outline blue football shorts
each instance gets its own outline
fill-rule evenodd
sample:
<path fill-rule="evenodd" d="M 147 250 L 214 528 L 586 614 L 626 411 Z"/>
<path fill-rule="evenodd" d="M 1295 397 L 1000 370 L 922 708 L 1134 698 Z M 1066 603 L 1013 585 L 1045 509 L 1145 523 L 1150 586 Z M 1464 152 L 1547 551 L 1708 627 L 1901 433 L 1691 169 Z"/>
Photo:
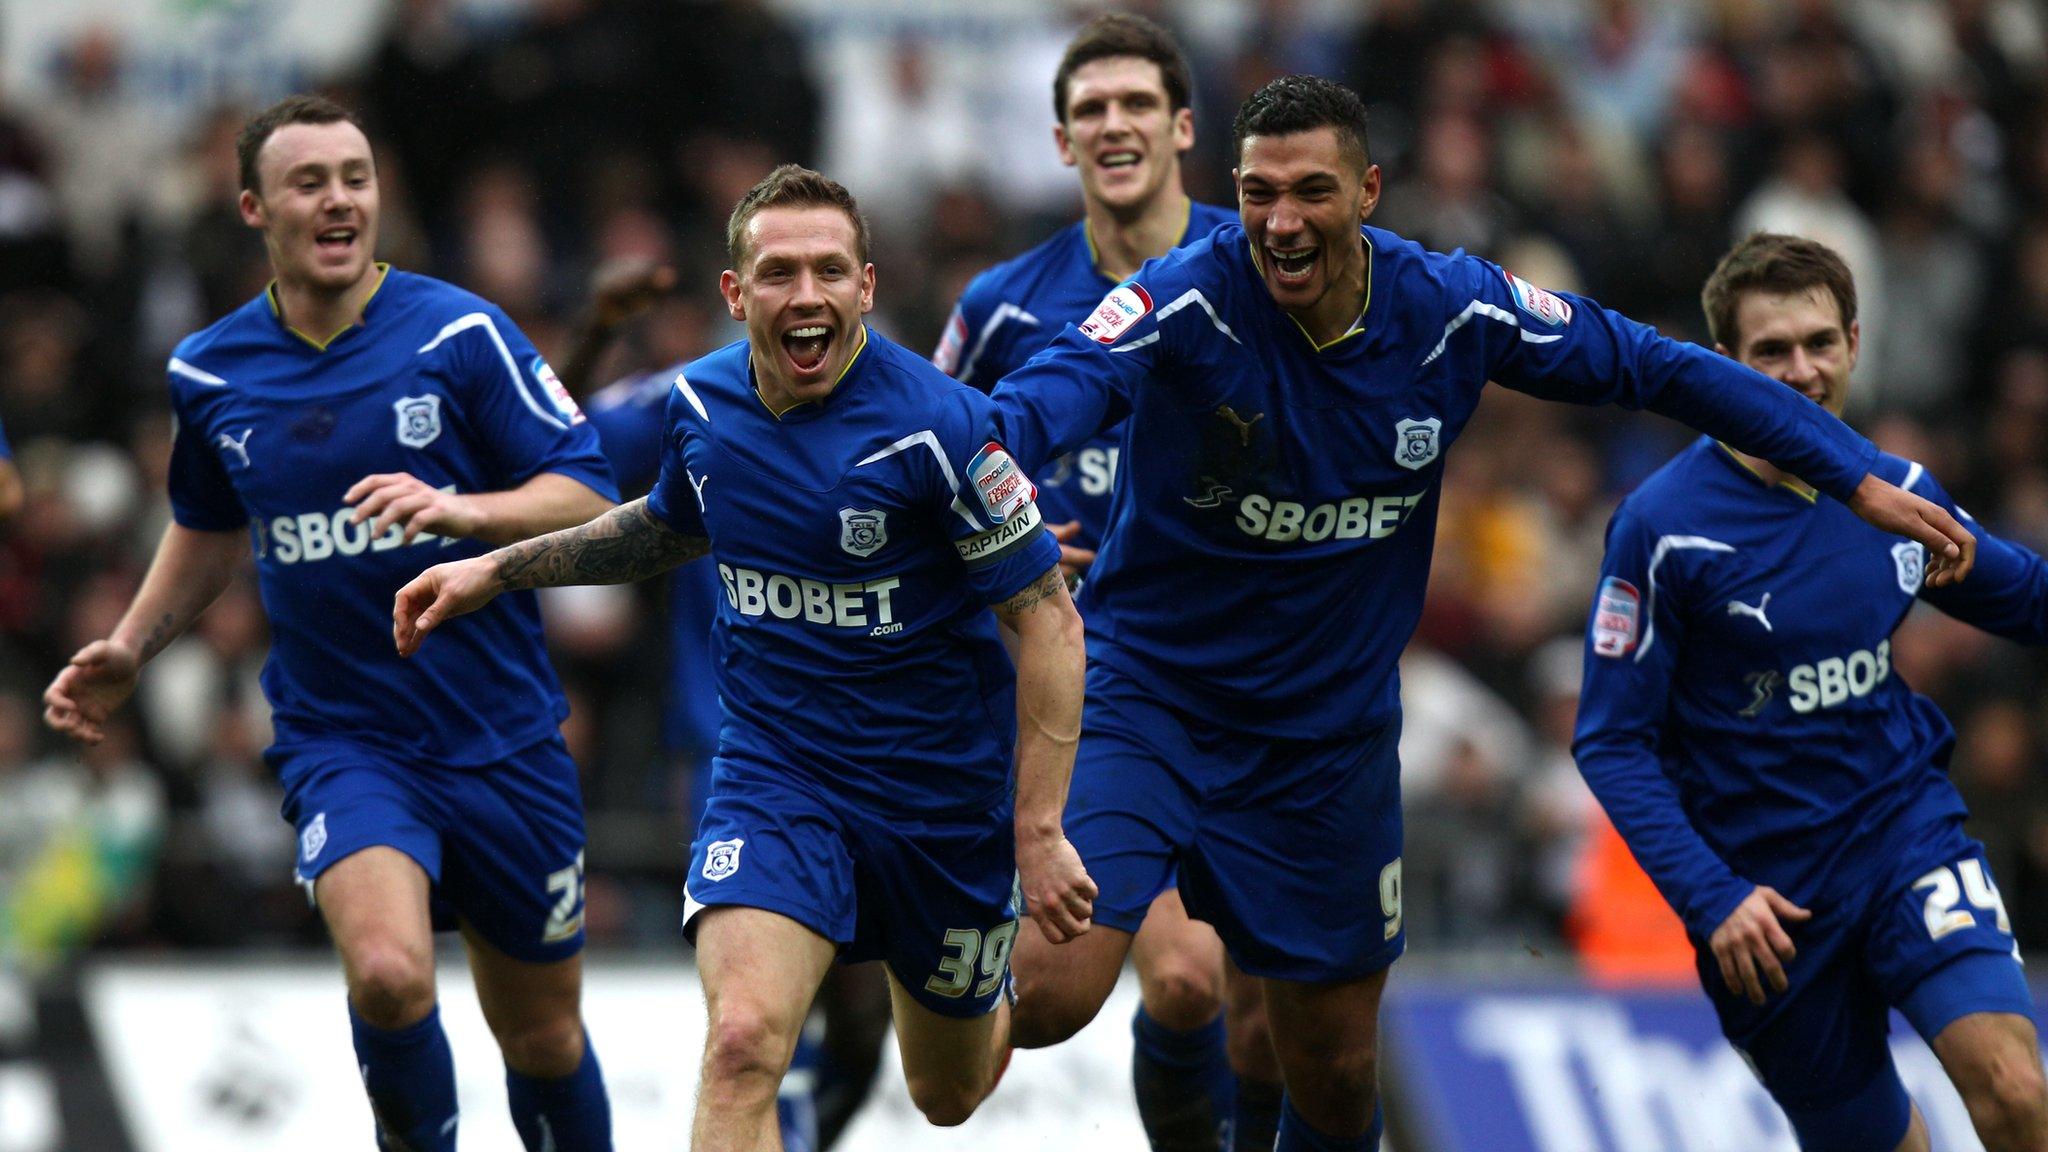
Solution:
<path fill-rule="evenodd" d="M 1135 933 L 1153 899 L 1177 882 L 1190 915 L 1214 925 L 1237 965 L 1252 975 L 1298 981 L 1345 981 L 1391 966 L 1403 951 L 1398 719 L 1372 730 L 1327 740 L 1290 740 L 1239 732 L 1171 706 L 1124 672 L 1099 662 L 1090 665 L 1082 733 L 1064 828 L 1100 890 L 1094 920 L 1105 927 Z"/>
<path fill-rule="evenodd" d="M 1889 1012 L 1895 1007 L 1930 1045 L 1951 1022 L 1977 1012 L 2000 1012 L 2031 1016 L 2032 1004 L 2015 943 L 1981 846 L 1953 829 L 1939 829 L 1914 841 L 1951 843 L 1950 862 L 1928 870 L 1916 880 L 1855 907 L 1817 907 L 1810 922 L 1786 926 L 1799 953 L 1786 967 L 1789 988 L 1758 1007 L 1728 990 L 1710 950 L 1698 948 L 1699 973 L 1727 1034 L 1791 1121 L 1805 1152 L 1890 1152 L 1904 1136 L 1911 1106 L 1890 1055 Z"/>
<path fill-rule="evenodd" d="M 1009 960 L 1019 925 L 1014 899 L 1015 866 L 1012 806 L 1008 799 L 991 808 L 942 819 L 883 813 L 835 795 L 815 780 L 728 750 L 714 759 L 710 795 L 695 839 L 686 884 L 684 930 L 694 938 L 695 919 L 707 908 L 744 905 L 794 919 L 837 945 L 841 963 L 883 959 L 906 990 L 923 1006 L 945 1017 L 974 1017 L 993 1010 L 1008 981 Z"/>
<path fill-rule="evenodd" d="M 298 879 L 309 886 L 334 863 L 368 847 L 387 846 L 401 851 L 418 863 L 432 881 L 431 909 L 436 929 L 448 930 L 465 921 L 494 948 L 522 962 L 548 963 L 574 956 L 583 945 L 585 831 L 577 770 L 561 739 L 551 737 L 486 767 L 455 769 L 402 761 L 385 752 L 338 740 L 306 741 L 269 750 L 285 793 L 282 815 L 299 831 Z"/>

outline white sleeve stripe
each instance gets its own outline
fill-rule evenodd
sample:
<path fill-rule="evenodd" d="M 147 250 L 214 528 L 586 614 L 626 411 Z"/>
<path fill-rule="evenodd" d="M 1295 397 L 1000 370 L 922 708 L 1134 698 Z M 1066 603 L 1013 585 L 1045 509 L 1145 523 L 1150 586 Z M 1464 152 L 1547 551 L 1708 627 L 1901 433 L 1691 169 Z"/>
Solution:
<path fill-rule="evenodd" d="M 1639 663 L 1654 643 L 1655 609 L 1657 590 L 1657 569 L 1670 551 L 1681 549 L 1692 549 L 1731 553 L 1736 550 L 1733 546 L 1706 537 L 1677 535 L 1667 535 L 1659 538 L 1653 549 L 1647 573 L 1648 588 L 1644 611 L 1644 638 L 1633 659 Z"/>
<path fill-rule="evenodd" d="M 1163 324 L 1165 320 L 1191 303 L 1199 305 L 1208 316 L 1215 328 L 1235 343 L 1243 344 L 1228 324 L 1221 320 L 1216 310 L 1198 289 L 1191 288 L 1174 300 L 1157 311 L 1157 322 Z"/>
<path fill-rule="evenodd" d="M 1910 466 L 1900 487 L 1904 490 L 1911 491 L 1925 473 L 1922 465 L 1916 462 L 1909 462 Z"/>
<path fill-rule="evenodd" d="M 472 312 L 446 324 L 433 339 L 419 349 L 416 355 L 431 351 L 453 336 L 471 328 L 482 327 L 493 343 L 518 395 L 535 415 L 559 429 L 567 431 L 568 424 L 546 410 L 532 394 L 509 349 L 490 316 L 481 312 Z"/>
<path fill-rule="evenodd" d="M 1147 346 L 1161 339 L 1161 332 L 1156 330 L 1149 335 L 1126 344 L 1112 347 L 1108 350 L 1113 353 L 1123 353 Z"/>
<path fill-rule="evenodd" d="M 1008 320 L 1014 318 L 1025 324 L 1036 327 L 1041 324 L 1037 318 L 1016 305 L 1006 302 L 999 305 L 984 324 L 973 347 L 964 361 L 956 378 L 964 384 L 970 380 L 977 361 L 998 328 Z"/>
<path fill-rule="evenodd" d="M 1439 357 L 1445 350 L 1449 337 L 1476 316 L 1496 320 L 1518 329 L 1522 340 L 1529 343 L 1542 344 L 1555 342 L 1563 338 L 1563 334 L 1534 334 L 1522 328 L 1518 317 L 1511 312 L 1475 298 L 1456 316 L 1446 323 L 1442 336 L 1434 348 L 1422 362 L 1425 367 Z"/>
<path fill-rule="evenodd" d="M 171 357 L 166 368 L 170 372 L 209 386 L 224 386 L 228 383 L 222 378 L 202 370 L 176 357 Z"/>
<path fill-rule="evenodd" d="M 929 428 L 903 437 L 859 461 L 854 467 L 862 467 L 905 451 L 914 446 L 921 444 L 928 448 L 936 459 L 943 475 L 954 496 L 951 507 L 971 528 L 980 531 L 986 528 L 959 498 L 959 483 L 957 475 L 936 436 Z"/>
<path fill-rule="evenodd" d="M 708 424 L 709 419 L 706 407 L 682 374 L 676 376 L 674 383 L 675 389 L 680 392 L 698 416 Z"/>

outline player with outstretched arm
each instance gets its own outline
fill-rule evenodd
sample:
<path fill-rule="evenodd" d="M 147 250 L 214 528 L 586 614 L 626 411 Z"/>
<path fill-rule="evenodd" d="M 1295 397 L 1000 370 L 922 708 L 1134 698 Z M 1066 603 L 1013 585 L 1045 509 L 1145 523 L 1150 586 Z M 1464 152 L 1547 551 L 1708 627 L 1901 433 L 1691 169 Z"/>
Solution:
<path fill-rule="evenodd" d="M 1968 568 L 1974 541 L 1946 511 L 1869 473 L 1877 450 L 1830 415 L 1728 359 L 1670 341 L 1583 298 L 1549 293 L 1477 257 L 1437 254 L 1364 223 L 1381 191 L 1358 96 L 1327 79 L 1293 75 L 1263 86 L 1239 110 L 1234 131 L 1241 221 L 1150 263 L 994 390 L 1005 441 L 1028 471 L 1122 420 L 1122 477 L 1089 582 L 1090 663 L 1086 717 L 1066 827 L 1101 887 L 1095 931 L 1057 953 L 1026 936 L 1015 958 L 1020 1000 L 1012 1031 L 1021 1047 L 1058 1042 L 1091 1019 L 1109 993 L 1146 906 L 1176 875 L 1189 913 L 1215 925 L 1236 964 L 1264 981 L 1269 1024 L 1287 1090 L 1279 1151 L 1372 1149 L 1379 1141 L 1377 1012 L 1388 969 L 1403 951 L 1397 659 L 1420 618 L 1446 453 L 1490 380 L 1549 399 L 1653 408 L 1783 463 L 1890 531 L 1908 532 L 1930 546 L 1937 583 Z"/>
<path fill-rule="evenodd" d="M 1927 1152 L 1930 1138 L 1889 1057 L 1889 1012 L 1896 1007 L 1939 1055 L 1990 1152 L 2048 1151 L 2048 1091 L 2018 952 L 1982 847 L 1963 832 L 1965 808 L 1946 771 L 1955 736 L 1946 718 L 1892 669 L 1890 637 L 1918 601 L 2021 643 L 2048 644 L 2048 565 L 2029 551 L 1981 531 L 1975 573 L 1962 584 L 1931 586 L 1922 545 L 1882 533 L 1778 467 L 1705 438 L 1648 478 L 1615 512 L 1592 619 L 1575 750 L 1581 770 L 1634 854 L 1685 923 L 1723 1029 L 1785 1111 L 1806 1152 Z M 1837 254 L 1808 239 L 1759 233 L 1724 256 L 1702 294 L 1716 348 L 1832 414 L 1843 410 L 1860 343 L 1854 280 Z M 1923 466 L 1885 454 L 1871 472 L 1963 515 Z"/>
<path fill-rule="evenodd" d="M 1237 219 L 1231 209 L 1193 202 L 1182 188 L 1181 155 L 1196 142 L 1189 66 L 1171 34 L 1143 17 L 1116 12 L 1089 22 L 1069 43 L 1054 77 L 1054 140 L 1063 161 L 1077 170 L 1085 216 L 1022 255 L 982 272 L 969 284 L 948 323 L 933 361 L 957 378 L 985 390 L 1041 350 L 1064 325 L 1084 321 L 1105 293 L 1150 260 Z M 1176 888 L 1154 900 L 1131 944 L 1142 1000 L 1133 1022 L 1133 1080 L 1137 1104 L 1153 1152 L 1215 1152 L 1222 1130 L 1226 1148 L 1271 1152 L 1280 1108 L 1279 1074 L 1264 1025 L 1263 1000 L 1256 984 L 1229 966 L 1213 927 L 1188 918 Z M 1069 534 L 1064 554 L 1069 568 L 1081 576 L 1103 536 L 1119 471 L 1120 436 L 1113 427 L 1036 473 L 1041 511 L 1057 533 Z M 1086 617 L 1085 583 L 1076 600 Z"/>
<path fill-rule="evenodd" d="M 349 113 L 324 99 L 292 96 L 251 119 L 238 140 L 243 221 L 262 232 L 277 279 L 251 302 L 179 344 L 167 368 L 177 426 L 169 479 L 173 516 L 137 596 L 111 635 L 82 649 L 44 693 L 50 726 L 86 742 L 100 740 L 106 716 L 134 690 L 139 670 L 223 592 L 251 546 L 273 641 L 262 679 L 277 731 L 270 751 L 300 843 L 297 874 L 313 893 L 343 962 L 356 1055 L 384 1149 L 453 1150 L 458 1114 L 452 1060 L 435 999 L 433 928 L 460 925 L 485 1017 L 501 1048 L 514 1124 L 528 1150 L 609 1150 L 611 1122 L 601 1072 L 580 1018 L 584 830 L 577 771 L 557 730 L 568 709 L 543 644 L 538 605 L 530 593 L 506 600 L 456 631 L 427 659 L 399 661 L 382 638 L 390 595 L 432 558 L 461 556 L 589 519 L 617 495 L 593 434 L 538 353 L 500 309 L 456 287 L 374 262 L 380 202 L 371 145 Z"/>
<path fill-rule="evenodd" d="M 749 336 L 688 366 L 674 381 L 662 473 L 652 494 L 584 525 L 424 573 L 396 596 L 393 634 L 401 652 L 423 651 L 427 634 L 508 589 L 638 580 L 709 553 L 724 588 L 714 635 L 726 721 L 688 876 L 684 927 L 694 935 L 710 1018 L 692 1146 L 702 1152 L 775 1147 L 774 1098 L 812 998 L 833 960 L 886 960 L 901 1056 L 913 1101 L 934 1124 L 962 1123 L 992 1088 L 1008 1051 L 1008 959 L 1018 934 L 1013 879 L 1047 942 L 1064 942 L 1087 931 L 1094 886 L 1062 832 L 1061 815 L 1081 715 L 1082 633 L 1026 477 L 999 442 L 991 402 L 865 326 L 876 283 L 858 207 L 842 185 L 787 164 L 746 194 L 729 219 L 725 301 Z M 999 617 L 1019 638 L 1014 671 L 996 631 Z"/>

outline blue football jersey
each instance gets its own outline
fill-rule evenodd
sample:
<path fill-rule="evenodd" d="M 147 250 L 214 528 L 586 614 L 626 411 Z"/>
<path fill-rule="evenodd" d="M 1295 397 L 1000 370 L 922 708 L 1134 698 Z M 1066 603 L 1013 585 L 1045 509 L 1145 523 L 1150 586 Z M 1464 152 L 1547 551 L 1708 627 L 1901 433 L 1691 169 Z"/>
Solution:
<path fill-rule="evenodd" d="M 1046 346 L 1065 324 L 1082 322 L 1116 283 L 1100 271 L 1085 219 L 1067 227 L 1022 255 L 982 272 L 967 287 L 951 315 L 933 360 L 949 374 L 984 391 Z M 1039 489 L 1039 508 L 1049 524 L 1078 521 L 1081 529 L 1072 543 L 1087 550 L 1098 547 L 1108 516 L 1120 448 L 1115 428 L 1105 430 L 1033 474 Z M 1188 218 L 1179 243 L 1184 245 L 1237 218 L 1235 210 L 1190 201 Z"/>
<path fill-rule="evenodd" d="M 1014 738 L 1014 673 L 988 606 L 1008 599 L 1056 566 L 1058 551 L 1034 504 L 1032 485 L 996 438 L 994 406 L 987 398 L 864 327 L 865 342 L 826 401 L 773 416 L 755 390 L 746 342 L 738 342 L 690 364 L 674 383 L 662 474 L 649 498 L 649 509 L 679 532 L 708 537 L 723 594 L 712 636 L 725 715 L 719 751 L 789 768 L 873 810 L 930 815 L 989 810 L 1007 789 Z"/>
<path fill-rule="evenodd" d="M 715 750 L 720 714 L 711 661 L 710 630 L 720 592 L 714 568 L 708 565 L 685 564 L 670 574 L 667 604 L 669 627 L 669 664 L 662 719 L 663 746 L 705 757 Z M 648 492 L 659 476 L 667 417 L 666 406 L 675 378 L 685 365 L 625 377 L 591 395 L 585 408 L 622 493 L 629 499 Z"/>
<path fill-rule="evenodd" d="M 1958 856 L 1953 826 L 1965 810 L 1945 771 L 1954 733 L 1935 705 L 1909 688 L 1892 667 L 1890 638 L 1917 598 L 1993 633 L 2036 644 L 2048 639 L 2048 565 L 1968 520 L 1921 466 L 1885 455 L 1874 469 L 1880 476 L 1941 504 L 1969 524 L 1978 539 L 1977 565 L 1966 581 L 1936 590 L 1923 587 L 1923 547 L 1873 529 L 1836 501 L 1769 484 L 1720 444 L 1703 439 L 1650 477 L 1614 514 L 1592 620 L 1575 750 L 1582 771 L 1639 860 L 1694 934 L 1705 939 L 1757 884 L 1770 885 L 1800 904 L 1834 903 L 1846 893 L 1882 893 Z"/>
<path fill-rule="evenodd" d="M 1432 549 L 1445 452 L 1467 422 L 1488 379 L 1546 398 L 1652 408 L 1792 465 L 1824 490 L 1846 496 L 1867 472 L 1875 446 L 1773 381 L 1703 349 L 1671 341 L 1582 297 L 1546 292 L 1476 257 L 1433 253 L 1383 230 L 1368 228 L 1367 304 L 1349 332 L 1320 347 L 1269 296 L 1242 227 L 1232 223 L 1146 266 L 995 389 L 1005 440 L 1027 472 L 1121 421 L 1121 480 L 1089 588 L 1090 657 L 1120 667 L 1182 709 L 1275 737 L 1319 738 L 1376 727 L 1398 714 L 1397 659 L 1420 617 Z"/>
<path fill-rule="evenodd" d="M 171 504 L 179 525 L 209 532 L 248 526 L 272 638 L 262 678 L 281 743 L 337 736 L 382 747 L 402 758 L 452 766 L 486 765 L 551 735 L 567 708 L 544 648 L 537 602 L 530 593 L 514 593 L 442 630 L 411 660 L 396 656 L 390 630 L 395 591 L 430 565 L 489 552 L 489 544 L 420 534 L 407 546 L 397 526 L 372 538 L 369 523 L 353 524 L 343 494 L 369 474 L 407 472 L 428 484 L 466 493 L 511 490 L 543 471 L 562 474 L 616 499 L 595 435 L 540 355 L 500 309 L 467 292 L 428 278 L 390 269 L 357 324 L 321 347 L 284 325 L 270 290 L 177 346 L 167 368 L 177 426 L 170 471 Z"/>

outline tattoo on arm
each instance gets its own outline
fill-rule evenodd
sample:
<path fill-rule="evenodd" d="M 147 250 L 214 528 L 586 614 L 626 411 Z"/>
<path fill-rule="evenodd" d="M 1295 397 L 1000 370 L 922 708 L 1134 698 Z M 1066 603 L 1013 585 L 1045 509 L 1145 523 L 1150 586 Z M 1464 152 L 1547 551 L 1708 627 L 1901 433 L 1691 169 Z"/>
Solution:
<path fill-rule="evenodd" d="M 1064 580 L 1058 568 L 1049 570 L 1025 589 L 1021 591 L 1000 606 L 997 612 L 1006 617 L 1021 613 L 1048 599 L 1058 596 L 1064 590 Z"/>
<path fill-rule="evenodd" d="M 161 615 L 142 642 L 138 652 L 139 658 L 142 662 L 147 662 L 173 639 L 175 618 L 172 613 L 166 612 Z"/>
<path fill-rule="evenodd" d="M 501 578 L 508 589 L 566 585 L 624 583 L 646 578 L 708 553 L 709 539 L 678 533 L 652 516 L 644 498 L 618 507 L 585 524 L 507 546 L 497 552 Z"/>

